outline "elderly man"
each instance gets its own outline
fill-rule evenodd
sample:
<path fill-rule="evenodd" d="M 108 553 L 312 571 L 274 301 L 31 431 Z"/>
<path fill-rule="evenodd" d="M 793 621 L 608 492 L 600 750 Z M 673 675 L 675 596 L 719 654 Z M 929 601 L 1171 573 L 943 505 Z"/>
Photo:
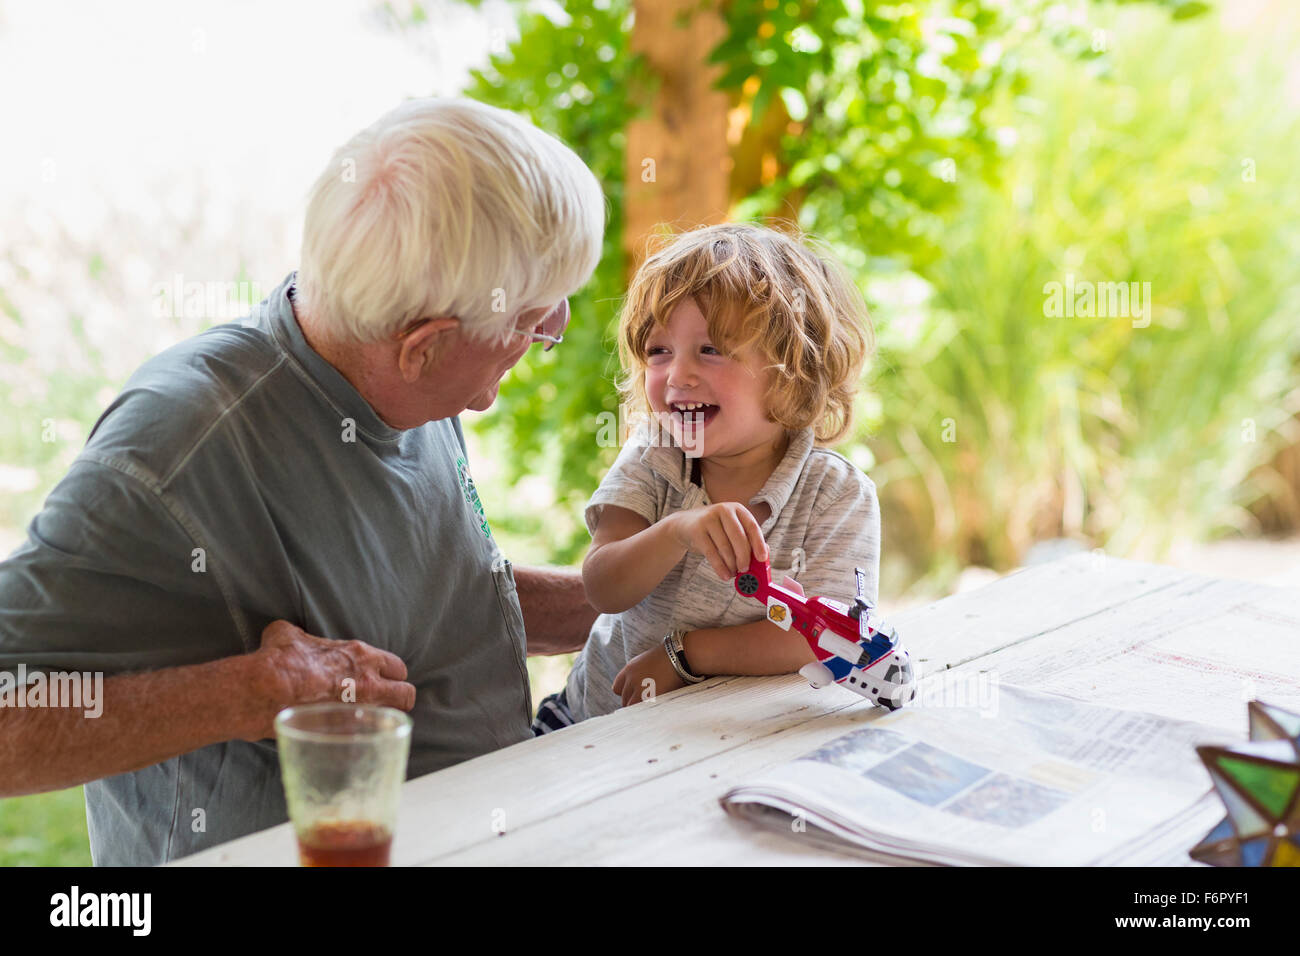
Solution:
<path fill-rule="evenodd" d="M 0 707 L 0 796 L 30 793 L 85 783 L 90 837 L 96 864 L 154 865 L 286 820 L 273 731 L 273 716 L 287 705 L 347 698 L 405 708 L 414 718 L 409 774 L 414 777 L 532 737 L 525 653 L 561 653 L 581 647 L 593 618 L 577 572 L 513 570 L 497 549 L 471 478 L 458 413 L 491 406 L 502 377 L 535 342 L 558 343 L 568 320 L 567 296 L 586 282 L 598 261 L 606 210 L 592 173 L 565 145 L 513 115 L 467 100 L 416 100 L 398 107 L 342 147 L 312 189 L 299 268 L 243 321 L 210 329 L 145 363 L 99 420 L 82 452 L 30 525 L 28 541 L 0 565 L 0 670 L 104 672 L 102 715 L 62 707 Z"/>

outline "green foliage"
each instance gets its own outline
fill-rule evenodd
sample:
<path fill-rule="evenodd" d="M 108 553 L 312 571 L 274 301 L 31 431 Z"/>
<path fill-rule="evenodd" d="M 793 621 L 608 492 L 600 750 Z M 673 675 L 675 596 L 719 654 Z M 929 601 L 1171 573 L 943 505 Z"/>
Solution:
<path fill-rule="evenodd" d="M 88 866 L 92 864 L 86 820 L 83 788 L 79 786 L 71 789 L 22 797 L 0 799 L 0 866 Z"/>
<path fill-rule="evenodd" d="M 710 57 L 725 68 L 718 85 L 729 90 L 754 85 L 750 123 L 757 124 L 778 97 L 793 122 L 780 141 L 780 172 L 738 204 L 736 218 L 788 217 L 796 211 L 801 227 L 836 242 L 854 269 L 863 270 L 872 257 L 897 257 L 921 265 L 937 255 L 942 214 L 954 205 L 959 193 L 945 171 L 989 172 L 996 157 L 996 143 L 984 115 L 995 89 L 1023 81 L 1003 51 L 1008 29 L 994 4 L 979 1 L 889 5 L 833 0 L 826 2 L 736 2 L 725 7 L 729 36 Z"/>
<path fill-rule="evenodd" d="M 1250 477 L 1271 455 L 1275 430 L 1295 409 L 1295 359 L 1300 356 L 1300 228 L 1300 186 L 1286 165 L 1300 136 L 1300 121 L 1272 105 L 1282 69 L 1238 47 L 1210 21 L 1171 28 L 1141 11 L 1129 11 L 1112 22 L 1109 79 L 1084 74 L 1073 64 L 1044 57 L 1031 94 L 1015 103 L 1020 143 L 1007 161 L 1000 186 L 974 185 L 946 229 L 944 256 L 925 271 L 934 295 L 913 322 L 889 322 L 883 333 L 873 476 L 883 487 L 888 547 L 908 551 L 917 568 L 931 567 L 939 554 L 1005 568 L 1016 565 L 1033 539 L 1058 535 L 1082 537 L 1114 554 L 1159 557 L 1176 534 L 1196 539 L 1249 524 L 1243 507 L 1261 492 Z M 1047 283 L 1068 281 L 1151 283 L 1150 318 L 1047 315 Z"/>
<path fill-rule="evenodd" d="M 1085 8 L 1040 0 L 1027 0 L 1010 8 L 993 0 L 929 0 L 923 3 L 884 4 L 858 0 L 744 0 L 723 5 L 729 33 L 710 58 L 725 69 L 717 85 L 733 91 L 752 84 L 751 124 L 757 124 L 778 97 L 793 123 L 781 139 L 779 173 L 740 202 L 732 212 L 737 219 L 797 216 L 801 227 L 832 242 L 850 267 L 863 274 L 886 257 L 921 270 L 942 255 L 945 218 L 960 202 L 959 180 L 998 177 L 1001 152 L 991 108 L 998 93 L 1023 93 L 1029 80 L 1022 50 L 1038 38 L 1046 38 L 1067 57 L 1083 60 L 1098 56 L 1106 41 L 1080 14 Z M 1157 1 L 1184 18 L 1205 5 L 1175 0 Z"/>

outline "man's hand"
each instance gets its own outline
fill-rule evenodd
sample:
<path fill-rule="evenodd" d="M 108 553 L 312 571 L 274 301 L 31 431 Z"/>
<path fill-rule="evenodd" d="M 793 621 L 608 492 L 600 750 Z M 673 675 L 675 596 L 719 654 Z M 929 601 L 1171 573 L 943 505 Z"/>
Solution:
<path fill-rule="evenodd" d="M 678 512 L 670 516 L 676 539 L 681 546 L 704 555 L 719 578 L 725 581 L 748 568 L 752 554 L 765 561 L 768 557 L 768 549 L 757 521 L 745 505 L 738 502 L 722 502 L 705 507 Z"/>
<path fill-rule="evenodd" d="M 685 685 L 674 669 L 663 645 L 659 644 L 629 661 L 616 676 L 611 689 L 622 697 L 622 706 L 628 706 L 679 688 Z M 646 679 L 653 683 L 645 684 Z"/>
<path fill-rule="evenodd" d="M 276 620 L 263 629 L 260 649 L 251 656 L 258 661 L 260 672 L 269 676 L 275 706 L 257 735 L 243 738 L 254 741 L 274 736 L 274 716 L 282 708 L 299 704 L 342 700 L 345 689 L 351 686 L 356 702 L 388 706 L 410 711 L 415 705 L 416 688 L 405 680 L 408 670 L 400 657 L 360 641 L 344 641 L 325 639 L 311 635 L 286 620 Z M 351 679 L 355 684 L 345 686 L 344 679 Z"/>

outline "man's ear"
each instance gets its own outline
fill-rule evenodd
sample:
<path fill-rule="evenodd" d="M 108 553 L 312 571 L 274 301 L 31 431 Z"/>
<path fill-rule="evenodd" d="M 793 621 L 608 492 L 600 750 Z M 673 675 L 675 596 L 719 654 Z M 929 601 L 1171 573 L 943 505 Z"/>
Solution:
<path fill-rule="evenodd" d="M 435 318 L 418 327 L 402 339 L 398 356 L 399 373 L 406 384 L 414 383 L 434 365 L 447 347 L 460 323 L 459 318 L 447 316 Z"/>

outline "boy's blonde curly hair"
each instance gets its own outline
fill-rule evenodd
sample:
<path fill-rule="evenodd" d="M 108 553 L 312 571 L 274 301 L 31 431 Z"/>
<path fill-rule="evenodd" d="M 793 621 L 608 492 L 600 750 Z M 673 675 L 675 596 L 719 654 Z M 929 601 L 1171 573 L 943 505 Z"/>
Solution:
<path fill-rule="evenodd" d="M 620 317 L 619 350 L 624 372 L 619 384 L 624 400 L 643 413 L 651 412 L 645 391 L 646 343 L 654 328 L 665 326 L 677 303 L 692 297 L 706 319 L 713 345 L 732 355 L 752 345 L 777 372 L 764 400 L 769 419 L 793 431 L 812 426 L 818 443 L 831 444 L 843 438 L 851 426 L 853 396 L 873 343 L 870 319 L 862 295 L 832 255 L 820 248 L 814 253 L 809 238 L 747 223 L 731 223 L 700 228 L 671 237 L 645 260 L 631 282 Z"/>

